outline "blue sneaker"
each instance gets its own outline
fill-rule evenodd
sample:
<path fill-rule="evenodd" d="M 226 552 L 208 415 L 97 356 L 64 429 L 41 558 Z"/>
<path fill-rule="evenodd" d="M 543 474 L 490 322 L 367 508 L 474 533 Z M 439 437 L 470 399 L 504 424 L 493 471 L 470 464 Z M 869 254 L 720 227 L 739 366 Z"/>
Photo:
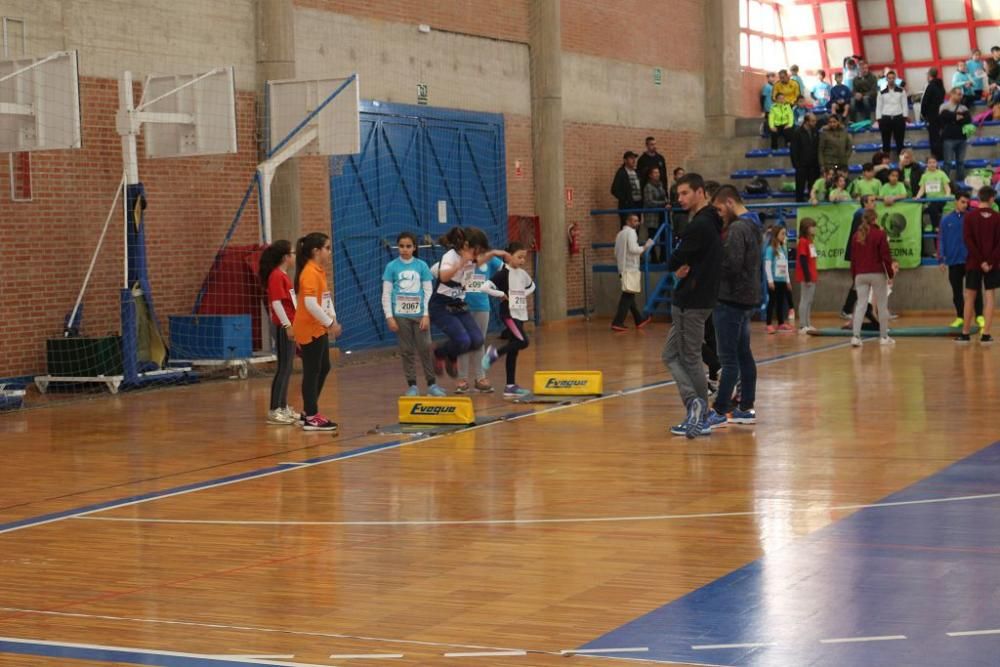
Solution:
<path fill-rule="evenodd" d="M 729 420 L 732 424 L 747 425 L 752 425 L 756 423 L 756 414 L 754 409 L 745 410 L 734 409 L 730 415 Z"/>
<path fill-rule="evenodd" d="M 415 385 L 410 385 L 404 395 L 408 397 L 414 397 L 419 396 L 419 388 Z"/>
<path fill-rule="evenodd" d="M 484 371 L 488 371 L 491 366 L 498 358 L 496 347 L 492 345 L 489 345 L 483 356 L 481 366 Z"/>
<path fill-rule="evenodd" d="M 447 396 L 447 392 L 443 388 L 436 384 L 434 384 L 430 386 L 429 385 L 427 395 L 433 397 L 443 397 Z"/>
<path fill-rule="evenodd" d="M 707 403 L 703 400 L 699 398 L 695 398 L 689 403 L 686 422 L 687 428 L 686 438 L 693 439 L 701 434 L 701 425 L 706 415 L 707 409 Z"/>
<path fill-rule="evenodd" d="M 701 424 L 701 429 L 710 431 L 717 429 L 724 428 L 729 424 L 726 416 L 718 413 L 713 409 L 708 411 L 705 418 Z"/>
<path fill-rule="evenodd" d="M 506 399 L 511 399 L 522 398 L 531 394 L 531 391 L 520 387 L 515 384 L 513 385 L 506 385 L 503 392 L 503 397 Z"/>
<path fill-rule="evenodd" d="M 686 421 L 671 427 L 669 430 L 672 435 L 679 436 L 686 436 L 687 434 L 689 424 Z"/>

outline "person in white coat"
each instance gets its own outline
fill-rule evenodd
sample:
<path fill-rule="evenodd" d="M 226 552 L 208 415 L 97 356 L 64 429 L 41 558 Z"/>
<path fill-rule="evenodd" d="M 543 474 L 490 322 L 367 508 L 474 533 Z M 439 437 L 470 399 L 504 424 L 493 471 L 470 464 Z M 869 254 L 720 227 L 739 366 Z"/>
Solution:
<path fill-rule="evenodd" d="M 637 327 L 641 329 L 649 323 L 651 319 L 648 315 L 644 318 L 636 303 L 636 294 L 641 291 L 640 257 L 654 242 L 648 239 L 644 246 L 639 245 L 636 229 L 639 225 L 639 216 L 630 213 L 626 220 L 626 224 L 617 235 L 615 243 L 615 255 L 621 282 L 621 294 L 616 313 L 610 328 L 617 332 L 626 331 L 625 320 L 630 311 Z"/>

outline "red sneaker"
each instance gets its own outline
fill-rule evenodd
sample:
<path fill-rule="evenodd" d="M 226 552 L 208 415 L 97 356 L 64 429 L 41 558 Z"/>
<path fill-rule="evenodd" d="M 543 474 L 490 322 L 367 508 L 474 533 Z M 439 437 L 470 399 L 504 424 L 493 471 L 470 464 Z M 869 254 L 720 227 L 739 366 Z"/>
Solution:
<path fill-rule="evenodd" d="M 611 330 L 615 332 L 622 332 L 627 331 L 627 327 L 626 327 L 622 325 L 618 325 L 612 324 L 611 326 Z"/>
<path fill-rule="evenodd" d="M 642 329 L 651 323 L 652 319 L 651 316 L 647 316 L 647 317 L 636 325 L 637 330 L 638 329 Z"/>
<path fill-rule="evenodd" d="M 316 414 L 311 417 L 307 417 L 302 427 L 304 431 L 317 431 L 336 432 L 338 429 L 338 425 L 319 414 Z"/>

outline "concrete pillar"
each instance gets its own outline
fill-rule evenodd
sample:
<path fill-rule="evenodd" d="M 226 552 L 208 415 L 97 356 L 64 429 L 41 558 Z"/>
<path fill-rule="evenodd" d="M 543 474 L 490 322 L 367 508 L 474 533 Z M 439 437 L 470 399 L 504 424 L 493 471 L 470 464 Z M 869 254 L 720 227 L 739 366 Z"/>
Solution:
<path fill-rule="evenodd" d="M 567 310 L 567 257 L 565 227 L 564 188 L 564 149 L 562 109 L 560 0 L 530 0 L 529 24 L 530 66 L 532 105 L 532 130 L 535 207 L 541 221 L 542 248 L 538 280 L 540 292 L 541 318 L 545 321 L 565 319 Z"/>
<path fill-rule="evenodd" d="M 741 92 L 741 82 L 739 40 L 739 3 L 728 0 L 706 0 L 704 14 L 706 34 L 711 37 L 704 41 L 706 137 L 735 137 L 735 122 L 739 115 Z"/>
<path fill-rule="evenodd" d="M 293 0 L 256 0 L 256 54 L 257 66 L 258 134 L 261 140 L 259 159 L 264 158 L 267 127 L 265 89 L 265 81 L 295 78 L 295 53 L 294 8 Z M 294 243 L 301 235 L 301 222 L 300 183 L 297 159 L 293 158 L 282 165 L 276 172 L 271 189 L 272 239 L 287 239 Z M 281 138 L 272 138 L 275 142 Z"/>

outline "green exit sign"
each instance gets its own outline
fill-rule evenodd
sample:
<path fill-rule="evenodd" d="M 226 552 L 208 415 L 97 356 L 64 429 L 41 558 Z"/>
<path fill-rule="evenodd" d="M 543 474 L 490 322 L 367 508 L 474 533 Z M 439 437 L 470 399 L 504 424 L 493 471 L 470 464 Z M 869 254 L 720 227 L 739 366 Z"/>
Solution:
<path fill-rule="evenodd" d="M 653 69 L 653 79 L 654 85 L 658 86 L 662 85 L 663 79 L 663 71 L 661 67 L 657 67 Z"/>

